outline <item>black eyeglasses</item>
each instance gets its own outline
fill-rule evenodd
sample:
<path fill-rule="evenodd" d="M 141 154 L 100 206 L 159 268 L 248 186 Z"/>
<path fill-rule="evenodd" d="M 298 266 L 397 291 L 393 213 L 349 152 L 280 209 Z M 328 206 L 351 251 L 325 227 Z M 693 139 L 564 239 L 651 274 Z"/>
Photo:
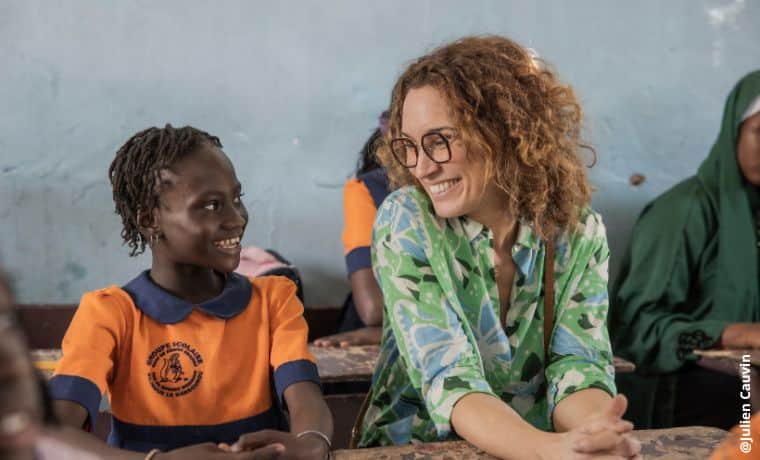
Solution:
<path fill-rule="evenodd" d="M 451 151 L 450 144 L 456 137 L 458 133 L 455 129 L 447 128 L 436 131 L 429 132 L 422 136 L 421 141 L 423 151 L 432 161 L 439 164 L 447 162 L 451 160 Z M 407 138 L 398 138 L 391 140 L 390 145 L 391 151 L 398 162 L 409 169 L 417 166 L 419 154 L 417 145 L 411 140 Z"/>

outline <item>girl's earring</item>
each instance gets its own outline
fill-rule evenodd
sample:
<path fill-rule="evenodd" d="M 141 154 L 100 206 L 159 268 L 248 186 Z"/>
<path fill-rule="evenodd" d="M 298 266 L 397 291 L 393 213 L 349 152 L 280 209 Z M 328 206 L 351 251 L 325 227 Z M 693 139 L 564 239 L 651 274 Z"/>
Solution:
<path fill-rule="evenodd" d="M 151 234 L 149 238 L 149 245 L 151 248 L 156 244 L 157 244 L 160 237 L 160 235 L 156 233 L 152 234 Z"/>

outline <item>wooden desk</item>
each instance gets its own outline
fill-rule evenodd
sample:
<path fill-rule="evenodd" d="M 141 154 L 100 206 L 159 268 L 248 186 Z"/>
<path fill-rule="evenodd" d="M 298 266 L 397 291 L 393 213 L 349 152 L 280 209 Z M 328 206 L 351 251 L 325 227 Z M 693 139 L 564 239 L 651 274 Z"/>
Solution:
<path fill-rule="evenodd" d="M 694 350 L 694 353 L 700 357 L 696 364 L 702 367 L 738 378 L 742 385 L 749 385 L 750 391 L 740 393 L 747 396 L 748 400 L 751 404 L 752 412 L 754 413 L 760 410 L 760 350 L 750 350 Z"/>
<path fill-rule="evenodd" d="M 317 360 L 318 370 L 323 383 L 358 382 L 369 382 L 372 376 L 378 358 L 379 346 L 358 346 L 346 348 L 325 348 L 315 347 L 310 345 L 309 348 Z M 56 364 L 61 356 L 61 351 L 57 349 L 48 349 L 44 350 L 32 350 L 32 356 L 37 367 L 47 374 L 52 374 Z M 635 365 L 615 356 L 614 363 L 616 372 L 620 373 L 633 372 Z"/>
<path fill-rule="evenodd" d="M 343 382 L 370 381 L 377 359 L 379 350 L 379 346 L 371 346 L 351 347 L 346 349 L 334 348 L 323 348 L 308 346 L 317 360 L 318 371 L 323 382 L 328 383 Z M 36 367 L 49 377 L 53 372 L 61 356 L 61 349 L 37 349 L 30 352 Z"/>
<path fill-rule="evenodd" d="M 317 359 L 320 376 L 325 383 L 369 381 L 376 365 L 380 346 L 370 346 L 350 347 L 345 349 L 337 348 L 322 348 L 310 346 L 310 350 Z M 629 373 L 635 370 L 635 364 L 618 357 L 614 357 L 614 365 L 616 373 Z"/>
<path fill-rule="evenodd" d="M 642 443 L 642 456 L 647 459 L 687 460 L 706 459 L 728 432 L 716 428 L 698 427 L 684 427 L 671 429 L 653 430 L 642 430 L 633 432 Z M 417 460 L 442 460 L 447 459 L 470 460 L 495 460 L 495 457 L 486 454 L 463 441 L 456 442 L 432 443 L 414 445 L 335 451 L 332 456 L 336 460 L 384 460 L 406 458 Z"/>
<path fill-rule="evenodd" d="M 615 356 L 614 355 L 613 360 L 614 367 L 616 373 L 630 373 L 634 372 L 636 368 L 633 363 L 622 358 Z"/>
<path fill-rule="evenodd" d="M 748 362 L 751 366 L 760 367 L 760 350 L 754 350 L 750 349 L 748 350 L 694 350 L 694 353 L 704 359 L 724 360 L 738 363 L 742 363 L 744 359 L 744 355 L 748 357 Z"/>
<path fill-rule="evenodd" d="M 316 358 L 321 380 L 326 383 L 370 381 L 379 355 L 379 346 L 356 346 L 345 348 L 323 348 L 310 345 L 309 349 Z"/>

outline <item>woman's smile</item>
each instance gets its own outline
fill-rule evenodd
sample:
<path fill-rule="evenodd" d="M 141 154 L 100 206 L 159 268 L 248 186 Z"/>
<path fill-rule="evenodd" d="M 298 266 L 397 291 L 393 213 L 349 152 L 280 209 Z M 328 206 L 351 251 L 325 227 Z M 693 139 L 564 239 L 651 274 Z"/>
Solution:
<path fill-rule="evenodd" d="M 461 178 L 455 178 L 449 180 L 441 181 L 431 184 L 426 184 L 432 199 L 441 199 L 449 196 L 459 188 L 458 186 L 461 182 Z"/>

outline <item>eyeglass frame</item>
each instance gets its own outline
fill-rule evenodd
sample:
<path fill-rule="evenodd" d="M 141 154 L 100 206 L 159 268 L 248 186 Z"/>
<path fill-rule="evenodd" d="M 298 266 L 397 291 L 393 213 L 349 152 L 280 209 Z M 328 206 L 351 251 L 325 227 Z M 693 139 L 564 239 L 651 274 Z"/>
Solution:
<path fill-rule="evenodd" d="M 459 129 L 448 127 L 433 130 L 426 133 L 420 138 L 422 149 L 426 156 L 432 161 L 437 164 L 443 164 L 452 160 L 451 142 L 459 135 Z M 411 139 L 407 137 L 399 137 L 397 138 L 391 139 L 388 145 L 394 158 L 404 167 L 410 169 L 416 167 L 419 161 L 419 146 Z M 448 152 L 447 159 L 439 161 L 433 158 L 433 155 L 429 152 L 425 146 L 425 139 L 429 136 L 436 136 L 443 140 L 444 143 Z M 414 164 L 408 165 L 399 158 L 393 146 L 398 140 L 414 147 L 415 153 L 415 160 Z M 444 130 L 449 130 L 452 132 L 451 141 L 443 134 Z"/>

